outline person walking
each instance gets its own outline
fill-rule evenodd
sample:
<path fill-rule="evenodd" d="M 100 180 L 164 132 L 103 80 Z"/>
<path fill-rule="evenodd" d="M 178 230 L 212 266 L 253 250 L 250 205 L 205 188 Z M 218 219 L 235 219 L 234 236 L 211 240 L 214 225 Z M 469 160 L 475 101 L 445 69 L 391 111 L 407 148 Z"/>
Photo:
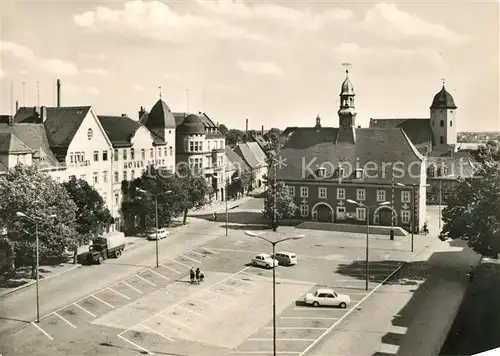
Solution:
<path fill-rule="evenodd" d="M 203 271 L 200 271 L 199 276 L 199 280 L 198 284 L 200 284 L 204 282 L 204 276 L 205 278 Z"/>
<path fill-rule="evenodd" d="M 196 278 L 197 284 L 199 284 L 199 280 L 200 270 L 198 267 L 195 272 L 195 276 Z"/>
<path fill-rule="evenodd" d="M 195 279 L 195 272 L 193 267 L 191 267 L 190 272 L 190 280 L 191 284 L 193 284 Z"/>

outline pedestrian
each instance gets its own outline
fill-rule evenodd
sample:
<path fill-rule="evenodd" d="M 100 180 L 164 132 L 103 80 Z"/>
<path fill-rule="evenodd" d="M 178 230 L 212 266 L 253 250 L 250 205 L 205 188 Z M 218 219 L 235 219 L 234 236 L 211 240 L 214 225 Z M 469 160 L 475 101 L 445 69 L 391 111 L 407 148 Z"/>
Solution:
<path fill-rule="evenodd" d="M 203 271 L 200 271 L 199 276 L 199 284 L 204 282 L 204 276 L 205 278 Z"/>
<path fill-rule="evenodd" d="M 472 266 L 470 266 L 471 270 L 470 268 L 469 277 L 469 282 L 472 282 L 473 281 L 475 276 L 474 267 Z"/>
<path fill-rule="evenodd" d="M 190 272 L 190 278 L 191 284 L 193 284 L 195 279 L 195 272 L 193 267 L 191 267 Z"/>
<path fill-rule="evenodd" d="M 199 284 L 199 280 L 200 270 L 198 267 L 195 272 L 195 276 L 196 278 L 197 284 Z"/>

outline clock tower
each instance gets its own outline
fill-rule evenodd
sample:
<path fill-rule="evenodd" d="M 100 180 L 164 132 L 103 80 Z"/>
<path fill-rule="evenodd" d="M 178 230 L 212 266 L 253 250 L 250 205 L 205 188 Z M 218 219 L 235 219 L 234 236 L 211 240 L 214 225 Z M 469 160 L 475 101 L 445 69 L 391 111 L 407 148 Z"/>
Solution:
<path fill-rule="evenodd" d="M 354 102 L 355 96 L 353 86 L 349 78 L 349 73 L 346 69 L 346 77 L 341 87 L 340 100 L 340 107 L 338 111 L 339 121 L 339 127 L 355 127 L 355 122 L 356 114 Z"/>

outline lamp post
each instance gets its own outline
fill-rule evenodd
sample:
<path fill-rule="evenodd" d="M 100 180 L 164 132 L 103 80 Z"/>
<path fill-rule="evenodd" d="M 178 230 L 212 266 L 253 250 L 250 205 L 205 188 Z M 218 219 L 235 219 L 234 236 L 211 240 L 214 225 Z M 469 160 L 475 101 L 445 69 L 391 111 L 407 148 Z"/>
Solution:
<path fill-rule="evenodd" d="M 156 266 L 158 269 L 159 265 L 159 243 L 158 228 L 159 230 L 158 221 L 158 197 L 157 195 L 137 187 L 136 186 L 136 191 L 146 194 L 149 194 L 154 196 L 155 200 L 155 227 L 156 239 L 155 237 L 156 245 Z M 168 194 L 173 193 L 171 192 L 173 191 L 169 190 L 164 193 Z"/>
<path fill-rule="evenodd" d="M 367 226 L 366 233 L 366 239 L 365 258 L 366 262 L 365 263 L 365 290 L 367 291 L 368 290 L 369 280 L 369 227 L 370 209 L 374 207 L 390 205 L 392 203 L 387 201 L 371 206 L 367 206 L 363 204 L 353 200 L 349 199 L 345 200 L 349 203 L 357 205 L 366 209 L 366 228 Z M 392 210 L 391 213 L 392 215 Z"/>
<path fill-rule="evenodd" d="M 442 211 L 441 213 L 442 205 L 442 180 L 453 176 L 452 174 L 448 175 L 442 175 L 440 171 L 442 169 L 438 169 L 439 175 L 438 180 L 439 178 L 439 193 L 438 202 L 439 206 L 438 213 L 438 222 L 439 230 L 441 230 L 442 220 Z"/>
<path fill-rule="evenodd" d="M 273 135 L 277 143 L 276 150 L 273 157 L 270 151 L 269 153 L 271 161 L 271 165 L 274 166 L 274 181 L 273 179 L 274 190 L 273 194 L 274 200 L 273 224 L 273 231 L 276 231 L 278 226 L 277 219 L 277 166 L 275 162 L 275 156 L 279 153 L 280 149 L 280 145 L 279 138 L 275 133 L 272 133 L 269 138 L 268 140 L 269 152 L 272 148 L 272 141 L 270 138 Z"/>
<path fill-rule="evenodd" d="M 415 251 L 414 250 L 414 240 L 415 220 L 415 213 L 414 208 L 415 210 L 416 191 L 416 184 L 412 184 L 412 196 L 410 204 L 411 208 L 410 222 L 411 236 L 411 252 Z M 402 187 L 406 187 L 406 185 L 401 183 L 397 183 L 398 186 Z"/>
<path fill-rule="evenodd" d="M 276 268 L 273 264 L 273 305 L 272 303 L 273 311 L 273 356 L 276 356 L 276 291 L 275 270 Z M 275 246 L 279 243 L 289 240 L 297 240 L 302 239 L 306 235 L 298 235 L 291 237 L 285 238 L 275 241 L 270 240 L 256 233 L 249 231 L 245 231 L 246 235 L 259 238 L 266 241 L 272 245 L 272 257 L 274 260 L 275 252 Z"/>
<path fill-rule="evenodd" d="M 36 262 L 36 305 L 37 319 L 37 323 L 39 323 L 40 319 L 39 284 L 39 237 L 38 220 L 29 216 L 22 212 L 16 212 L 16 216 L 25 218 L 31 221 L 35 224 L 35 252 L 36 258 L 35 256 Z M 57 216 L 54 214 L 52 214 L 47 217 L 50 218 L 54 218 Z"/>

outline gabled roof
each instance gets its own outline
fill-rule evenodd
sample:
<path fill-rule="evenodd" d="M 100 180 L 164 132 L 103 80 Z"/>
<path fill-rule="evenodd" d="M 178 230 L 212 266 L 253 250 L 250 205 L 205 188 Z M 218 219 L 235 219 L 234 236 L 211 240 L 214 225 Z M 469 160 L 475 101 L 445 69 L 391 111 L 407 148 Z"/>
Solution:
<path fill-rule="evenodd" d="M 174 129 L 176 126 L 176 122 L 174 116 L 172 112 L 166 103 L 161 99 L 159 99 L 152 108 L 150 112 L 142 116 L 140 120 L 143 125 L 147 127 L 151 130 L 156 129 L 162 129 L 169 128 Z M 164 137 L 161 138 L 164 139 Z"/>
<path fill-rule="evenodd" d="M 237 153 L 233 151 L 229 145 L 225 145 L 225 154 L 228 159 L 235 168 L 241 170 L 248 170 L 252 169 L 250 167 Z"/>
<path fill-rule="evenodd" d="M 267 156 L 265 152 L 259 145 L 257 142 L 247 142 L 247 144 L 254 157 L 256 158 L 260 166 L 267 166 Z"/>
<path fill-rule="evenodd" d="M 255 169 L 266 165 L 266 157 L 264 152 L 260 148 L 257 143 L 253 142 L 248 142 L 246 143 L 240 143 L 234 148 L 234 152 L 238 154 L 252 169 Z"/>
<path fill-rule="evenodd" d="M 144 126 L 138 122 L 126 116 L 98 116 L 98 118 L 113 146 L 114 147 L 128 147 L 132 145 L 131 140 L 139 128 Z M 152 136 L 153 140 L 155 144 L 163 144 L 164 142 L 161 138 L 154 133 L 148 130 Z"/>
<path fill-rule="evenodd" d="M 413 174 L 406 174 L 402 177 L 397 177 L 399 183 L 418 184 L 420 179 L 417 168 L 414 162 L 421 163 L 424 158 L 415 147 L 402 129 L 357 128 L 354 132 L 356 138 L 355 143 L 347 141 L 337 141 L 339 128 L 297 128 L 291 135 L 284 147 L 280 150 L 278 160 L 283 163 L 277 165 L 277 179 L 302 181 L 307 180 L 315 180 L 318 168 L 322 167 L 326 168 L 326 180 L 336 181 L 339 179 L 332 174 L 343 164 L 348 164 L 348 168 L 365 168 L 366 172 L 363 178 L 363 182 L 378 184 L 391 182 L 393 173 L 399 173 L 390 166 L 397 162 L 405 169 L 412 169 Z M 342 178 L 342 182 L 352 180 L 353 176 Z"/>
<path fill-rule="evenodd" d="M 0 153 L 14 154 L 17 153 L 31 153 L 34 151 L 25 144 L 17 137 L 12 133 L 0 133 Z"/>
<path fill-rule="evenodd" d="M 371 118 L 369 128 L 376 128 L 384 129 L 395 128 L 399 128 L 403 129 L 417 149 L 424 154 L 432 149 L 432 131 L 429 118 Z"/>
<path fill-rule="evenodd" d="M 451 156 L 431 156 L 427 157 L 427 168 L 428 172 L 427 177 L 431 179 L 440 177 L 432 176 L 429 171 L 430 167 L 434 167 L 436 171 L 445 169 L 441 173 L 443 179 L 455 179 L 461 177 L 472 177 L 474 174 L 478 164 L 467 152 L 458 152 Z"/>

